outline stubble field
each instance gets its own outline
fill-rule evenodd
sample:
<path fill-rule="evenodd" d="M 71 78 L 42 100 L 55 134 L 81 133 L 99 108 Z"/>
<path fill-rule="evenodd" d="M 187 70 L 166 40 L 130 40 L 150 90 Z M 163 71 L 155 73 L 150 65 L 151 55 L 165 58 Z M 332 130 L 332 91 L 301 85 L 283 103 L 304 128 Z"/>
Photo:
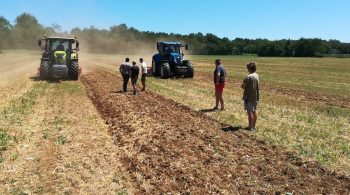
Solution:
<path fill-rule="evenodd" d="M 135 97 L 130 94 L 115 93 L 121 89 L 121 80 L 117 74 L 117 67 L 125 56 L 113 55 L 81 54 L 80 61 L 84 69 L 84 74 L 79 81 L 44 82 L 35 80 L 40 56 L 35 52 L 23 52 L 0 53 L 0 169 L 0 194 L 21 193 L 116 193 L 122 194 L 171 192 L 212 193 L 262 193 L 266 192 L 349 193 L 350 153 L 350 80 L 348 76 L 350 69 L 350 59 L 320 58 L 267 58 L 243 57 L 221 57 L 229 76 L 229 82 L 225 90 L 226 112 L 205 112 L 214 105 L 211 77 L 215 56 L 189 56 L 196 66 L 195 79 L 148 79 L 149 90 Z M 242 107 L 240 83 L 246 74 L 245 63 L 256 59 L 261 80 L 262 91 L 257 132 L 248 132 L 243 130 L 246 124 L 246 117 Z M 129 56 L 136 59 L 149 56 Z"/>

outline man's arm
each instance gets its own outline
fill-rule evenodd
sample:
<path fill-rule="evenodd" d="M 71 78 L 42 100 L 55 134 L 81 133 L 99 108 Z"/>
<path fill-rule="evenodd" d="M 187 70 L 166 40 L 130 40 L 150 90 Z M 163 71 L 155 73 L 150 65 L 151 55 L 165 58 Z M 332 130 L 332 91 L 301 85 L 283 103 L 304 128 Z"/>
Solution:
<path fill-rule="evenodd" d="M 247 84 L 247 78 L 245 78 L 242 83 L 241 88 L 244 89 L 246 88 Z"/>
<path fill-rule="evenodd" d="M 120 65 L 120 66 L 119 70 L 122 75 L 122 66 L 124 65 Z"/>
<path fill-rule="evenodd" d="M 259 84 L 258 82 L 257 89 L 257 100 L 258 102 L 260 97 L 259 96 Z"/>
<path fill-rule="evenodd" d="M 216 75 L 215 84 L 219 84 L 220 77 L 220 73 L 219 71 Z"/>

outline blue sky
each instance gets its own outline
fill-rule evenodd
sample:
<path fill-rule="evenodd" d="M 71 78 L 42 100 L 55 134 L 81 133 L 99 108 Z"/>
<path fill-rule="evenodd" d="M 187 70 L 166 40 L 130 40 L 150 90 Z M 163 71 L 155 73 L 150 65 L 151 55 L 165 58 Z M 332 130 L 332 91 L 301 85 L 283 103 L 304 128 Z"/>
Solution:
<path fill-rule="evenodd" d="M 350 0 L 344 0 L 176 0 L 172 1 L 168 0 L 63 0 L 56 1 L 37 0 L 1 0 L 0 15 L 13 22 L 18 15 L 24 12 L 28 12 L 36 16 L 41 24 L 49 26 L 55 23 L 61 25 L 63 30 L 70 30 L 74 27 L 89 27 L 93 25 L 97 28 L 109 29 L 110 26 L 125 23 L 140 30 L 149 31 L 187 34 L 193 32 L 212 33 L 222 37 L 233 39 L 237 37 L 246 38 L 267 38 L 272 40 L 286 38 L 297 39 L 301 37 L 311 38 L 336 39 L 346 42 L 350 42 Z"/>

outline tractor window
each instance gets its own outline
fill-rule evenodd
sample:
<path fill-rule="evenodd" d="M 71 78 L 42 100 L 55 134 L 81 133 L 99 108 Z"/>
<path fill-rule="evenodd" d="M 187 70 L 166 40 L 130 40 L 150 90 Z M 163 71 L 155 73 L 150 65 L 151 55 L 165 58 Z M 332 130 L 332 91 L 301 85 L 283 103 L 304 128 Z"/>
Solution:
<path fill-rule="evenodd" d="M 164 47 L 163 51 L 165 54 L 176 53 L 180 53 L 179 48 L 179 46 L 175 45 L 168 45 Z"/>
<path fill-rule="evenodd" d="M 53 40 L 55 41 L 51 41 L 50 46 L 52 47 L 49 47 L 53 50 L 60 51 L 67 51 L 65 50 L 69 49 L 69 42 L 65 40 Z"/>

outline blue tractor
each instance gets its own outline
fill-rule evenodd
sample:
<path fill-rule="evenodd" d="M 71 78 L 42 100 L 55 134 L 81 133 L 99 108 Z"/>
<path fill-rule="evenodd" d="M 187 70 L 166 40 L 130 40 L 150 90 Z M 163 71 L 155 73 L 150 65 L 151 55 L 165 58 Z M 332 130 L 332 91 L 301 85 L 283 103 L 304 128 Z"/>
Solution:
<path fill-rule="evenodd" d="M 188 49 L 188 45 L 183 46 L 180 42 L 158 42 L 157 45 L 158 54 L 153 55 L 152 62 L 152 72 L 153 76 L 159 76 L 162 78 L 168 78 L 176 76 L 176 77 L 183 76 L 187 78 L 193 78 L 194 74 L 194 68 L 190 61 L 184 59 L 184 55 L 182 49 L 184 46 L 187 51 Z"/>

